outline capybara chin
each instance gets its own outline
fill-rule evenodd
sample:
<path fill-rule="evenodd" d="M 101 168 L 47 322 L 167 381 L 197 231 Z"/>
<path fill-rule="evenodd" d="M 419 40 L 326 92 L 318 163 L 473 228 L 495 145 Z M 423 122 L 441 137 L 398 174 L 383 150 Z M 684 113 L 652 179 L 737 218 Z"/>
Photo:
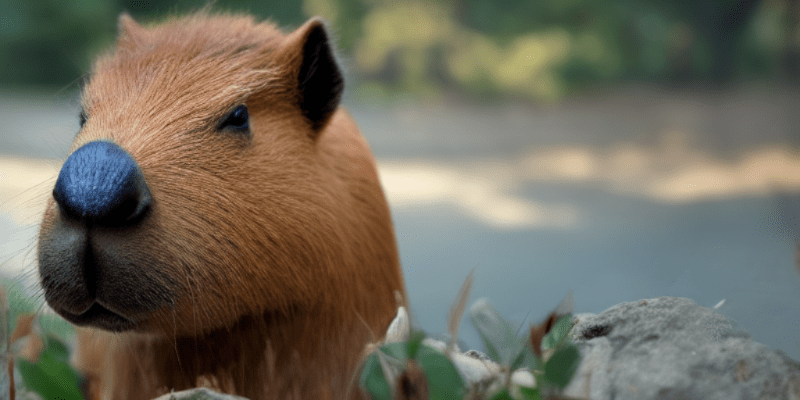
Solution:
<path fill-rule="evenodd" d="M 147 28 L 126 15 L 120 16 L 116 48 L 96 61 L 82 94 L 81 128 L 61 170 L 41 226 L 38 249 L 39 271 L 46 300 L 57 313 L 80 327 L 75 364 L 87 377 L 91 397 L 119 400 L 151 398 L 166 392 L 201 386 L 256 399 L 360 397 L 355 376 L 365 344 L 385 330 L 397 310 L 396 293 L 404 290 L 390 215 L 370 150 L 348 113 L 338 105 L 344 85 L 323 24 L 315 18 L 288 34 L 250 17 L 202 12 Z"/>

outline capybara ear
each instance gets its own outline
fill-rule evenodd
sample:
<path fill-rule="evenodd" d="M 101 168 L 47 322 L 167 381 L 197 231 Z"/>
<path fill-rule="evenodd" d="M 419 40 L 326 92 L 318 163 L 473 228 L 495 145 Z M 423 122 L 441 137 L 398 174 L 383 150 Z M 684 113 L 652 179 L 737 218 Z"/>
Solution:
<path fill-rule="evenodd" d="M 319 132 L 339 105 L 344 85 L 342 74 L 335 60 L 328 35 L 321 19 L 315 17 L 310 20 L 286 37 L 281 47 L 281 55 L 280 59 L 288 65 L 288 70 L 293 76 L 289 77 L 296 86 L 299 94 L 299 107 L 310 122 L 315 132 Z"/>
<path fill-rule="evenodd" d="M 136 38 L 140 36 L 144 29 L 126 12 L 124 12 L 118 17 L 117 26 L 118 32 L 117 47 L 129 47 L 136 43 Z"/>

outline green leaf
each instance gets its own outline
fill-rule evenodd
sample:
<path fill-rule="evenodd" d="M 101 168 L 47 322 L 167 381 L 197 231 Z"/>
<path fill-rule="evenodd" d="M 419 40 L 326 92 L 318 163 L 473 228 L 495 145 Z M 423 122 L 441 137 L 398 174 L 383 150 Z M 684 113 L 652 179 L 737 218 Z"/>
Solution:
<path fill-rule="evenodd" d="M 504 320 L 497 310 L 485 299 L 480 299 L 474 304 L 470 310 L 470 316 L 478 331 L 486 347 L 488 356 L 502 365 L 510 368 L 515 369 L 522 365 L 525 359 L 525 355 L 524 351 L 527 345 L 527 338 L 516 337 L 516 330 Z"/>
<path fill-rule="evenodd" d="M 417 353 L 422 341 L 425 337 L 425 333 L 419 330 L 411 332 L 409 339 L 406 346 L 406 357 L 411 359 L 416 358 Z"/>
<path fill-rule="evenodd" d="M 409 358 L 407 353 L 409 345 L 405 342 L 398 342 L 394 343 L 385 344 L 378 349 L 385 354 L 393 358 L 398 360 L 405 361 Z"/>
<path fill-rule="evenodd" d="M 526 365 L 530 371 L 542 371 L 544 370 L 544 366 L 545 364 L 543 359 L 536 357 L 531 351 L 531 356 L 526 359 L 527 364 Z"/>
<path fill-rule="evenodd" d="M 48 339 L 47 347 L 45 351 L 49 351 L 54 359 L 61 360 L 65 362 L 69 362 L 69 350 L 65 343 L 56 337 L 52 336 L 49 336 Z"/>
<path fill-rule="evenodd" d="M 360 386 L 376 400 L 392 400 L 391 390 L 387 383 L 376 354 L 375 352 L 367 357 L 366 361 L 364 362 L 360 381 Z"/>
<path fill-rule="evenodd" d="M 381 358 L 387 363 L 389 368 L 391 368 L 398 373 L 403 369 L 408 358 L 409 348 L 415 340 L 418 347 L 425 334 L 421 332 L 415 332 L 411 334 L 410 342 L 400 342 L 385 344 L 367 358 L 363 365 L 360 381 L 361 387 L 366 391 L 371 394 L 374 399 L 392 399 L 393 386 L 396 382 L 388 382 L 377 353 L 382 352 Z"/>
<path fill-rule="evenodd" d="M 567 314 L 560 317 L 555 323 L 548 334 L 543 338 L 542 345 L 543 349 L 553 349 L 566 338 L 572 326 L 572 321 L 573 319 L 571 314 Z"/>
<path fill-rule="evenodd" d="M 491 397 L 491 400 L 514 400 L 506 388 L 503 388 L 501 391 L 495 394 Z"/>
<path fill-rule="evenodd" d="M 532 388 L 520 386 L 519 389 L 520 391 L 523 395 L 525 400 L 540 400 L 541 398 L 538 388 Z"/>
<path fill-rule="evenodd" d="M 422 344 L 418 350 L 416 359 L 421 367 L 428 381 L 429 397 L 432 400 L 442 400 L 459 399 L 463 397 L 466 391 L 463 381 L 457 369 L 448 358 L 437 350 L 429 346 Z"/>
<path fill-rule="evenodd" d="M 544 370 L 544 380 L 562 389 L 568 385 L 577 370 L 580 360 L 580 354 L 577 346 L 570 344 L 557 350 L 550 359 L 546 362 Z"/>
<path fill-rule="evenodd" d="M 508 364 L 509 369 L 513 371 L 523 366 L 527 360 L 534 356 L 527 345 L 528 341 L 526 338 L 520 338 L 520 343 L 519 348 L 513 351 L 520 351 L 515 358 Z M 530 354 L 530 357 L 527 355 Z"/>
<path fill-rule="evenodd" d="M 18 360 L 17 365 L 27 388 L 39 394 L 45 399 L 79 400 L 83 398 L 79 388 L 80 375 L 69 366 L 69 353 L 67 347 L 58 339 L 51 337 L 47 341 L 46 346 L 40 355 L 38 362 L 32 363 L 25 360 Z"/>

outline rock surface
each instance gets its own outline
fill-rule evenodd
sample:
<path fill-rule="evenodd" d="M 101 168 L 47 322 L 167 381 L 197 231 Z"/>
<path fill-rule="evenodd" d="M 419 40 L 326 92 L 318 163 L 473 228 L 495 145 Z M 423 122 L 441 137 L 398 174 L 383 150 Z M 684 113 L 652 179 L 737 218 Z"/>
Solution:
<path fill-rule="evenodd" d="M 800 400 L 800 364 L 784 355 L 752 340 L 747 334 L 735 329 L 731 320 L 707 308 L 696 305 L 693 301 L 683 298 L 662 297 L 617 305 L 597 315 L 589 314 L 576 315 L 577 323 L 570 333 L 581 349 L 582 363 L 565 394 L 571 396 L 596 400 L 655 399 L 663 400 L 672 399 L 690 400 L 775 399 Z"/>

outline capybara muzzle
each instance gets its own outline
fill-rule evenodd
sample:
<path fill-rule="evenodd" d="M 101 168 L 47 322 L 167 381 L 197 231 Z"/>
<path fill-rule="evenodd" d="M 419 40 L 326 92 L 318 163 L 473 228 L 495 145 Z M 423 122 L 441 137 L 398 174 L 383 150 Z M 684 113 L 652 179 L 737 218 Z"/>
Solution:
<path fill-rule="evenodd" d="M 140 272 L 140 268 L 153 268 L 153 263 L 143 258 L 143 253 L 126 251 L 124 232 L 137 229 L 140 222 L 147 216 L 152 199 L 141 170 L 135 160 L 124 150 L 114 143 L 106 141 L 92 141 L 79 148 L 67 160 L 61 170 L 52 195 L 58 206 L 51 228 L 41 239 L 39 250 L 39 270 L 47 302 L 66 319 L 78 325 L 92 325 L 112 331 L 128 330 L 134 328 L 141 316 L 169 302 L 171 297 L 169 289 Z"/>

